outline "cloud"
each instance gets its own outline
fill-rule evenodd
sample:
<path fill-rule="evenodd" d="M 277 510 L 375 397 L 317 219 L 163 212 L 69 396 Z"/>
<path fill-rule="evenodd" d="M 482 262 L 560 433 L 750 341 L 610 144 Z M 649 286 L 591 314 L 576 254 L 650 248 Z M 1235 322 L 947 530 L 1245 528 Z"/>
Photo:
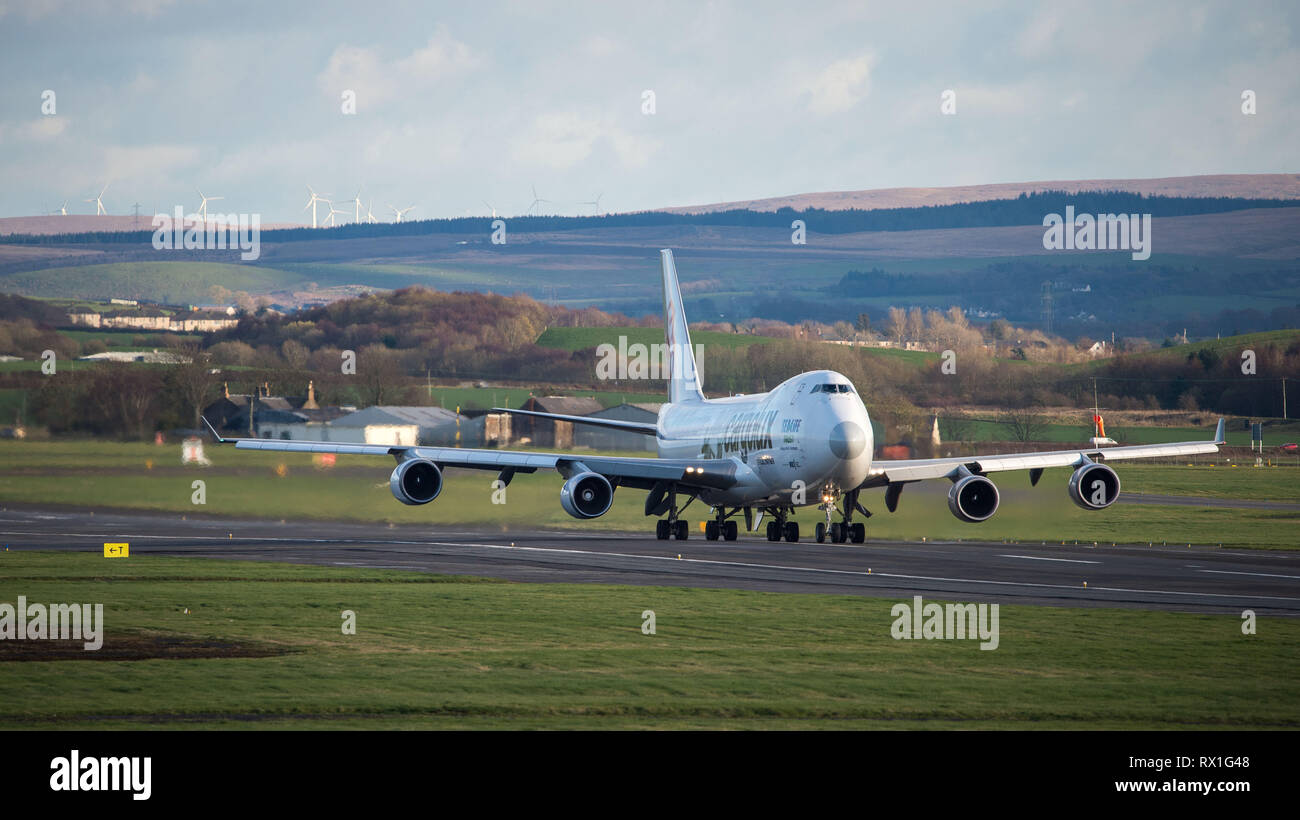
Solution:
<path fill-rule="evenodd" d="M 351 90 L 356 93 L 358 110 L 379 107 L 398 99 L 408 99 L 448 78 L 476 68 L 482 64 L 482 58 L 467 45 L 456 40 L 440 25 L 427 44 L 404 57 L 386 61 L 376 49 L 347 45 L 338 46 L 317 78 L 318 87 L 333 98 L 340 99 L 342 91 Z"/>
<path fill-rule="evenodd" d="M 24 17 L 30 21 L 65 12 L 80 15 L 90 13 L 119 15 L 125 13 L 147 17 L 156 16 L 165 8 L 173 4 L 175 0 L 128 0 L 124 2 L 114 2 L 114 0 L 20 0 L 14 3 L 7 0 L 0 0 L 0 18 L 13 11 L 21 11 Z"/>
<path fill-rule="evenodd" d="M 70 121 L 66 116 L 44 116 L 39 118 L 11 126 L 0 125 L 0 144 L 11 142 L 38 142 L 51 140 L 60 136 L 66 131 Z"/>
<path fill-rule="evenodd" d="M 831 64 L 801 90 L 810 95 L 808 110 L 819 114 L 836 113 L 851 109 L 868 94 L 871 73 L 879 58 L 872 52 L 857 57 L 840 60 Z"/>
<path fill-rule="evenodd" d="M 539 114 L 524 133 L 514 140 L 512 153 L 515 160 L 521 163 L 559 169 L 568 169 L 587 159 L 599 143 L 606 140 L 624 166 L 634 168 L 646 165 L 660 146 L 659 140 L 630 133 L 619 127 L 609 118 L 600 118 L 573 112 Z"/>
<path fill-rule="evenodd" d="M 1063 15 L 1060 9 L 1046 9 L 1037 13 L 1019 34 L 1016 38 L 1016 50 L 1022 56 L 1034 58 L 1043 56 L 1051 52 L 1064 23 Z"/>
<path fill-rule="evenodd" d="M 176 144 L 154 144 L 150 145 L 129 146 L 115 145 L 104 148 L 102 164 L 104 178 L 118 180 L 131 179 L 137 182 L 153 183 L 172 182 L 173 172 L 191 167 L 201 158 L 201 152 L 195 146 Z"/>
<path fill-rule="evenodd" d="M 584 46 L 584 50 L 589 56 L 602 58 L 612 56 L 619 52 L 619 45 L 615 40 L 603 34 L 596 34 L 588 38 Z"/>

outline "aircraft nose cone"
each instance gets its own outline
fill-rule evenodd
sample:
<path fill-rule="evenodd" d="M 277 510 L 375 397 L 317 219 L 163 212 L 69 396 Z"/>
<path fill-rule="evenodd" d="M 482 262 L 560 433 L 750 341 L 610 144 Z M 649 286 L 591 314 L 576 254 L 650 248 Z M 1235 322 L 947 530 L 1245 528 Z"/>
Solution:
<path fill-rule="evenodd" d="M 838 458 L 846 460 L 855 459 L 865 451 L 866 441 L 866 436 L 862 427 L 853 421 L 845 421 L 836 425 L 831 431 L 829 437 L 829 444 L 832 451 Z"/>

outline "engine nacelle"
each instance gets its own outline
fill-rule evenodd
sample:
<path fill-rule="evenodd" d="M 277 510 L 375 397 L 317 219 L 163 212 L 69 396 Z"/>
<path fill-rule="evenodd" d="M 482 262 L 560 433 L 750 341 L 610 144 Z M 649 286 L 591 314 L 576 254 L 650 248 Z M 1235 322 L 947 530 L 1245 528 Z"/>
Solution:
<path fill-rule="evenodd" d="M 1070 497 L 1077 505 L 1086 510 L 1098 510 L 1110 506 L 1120 495 L 1120 480 L 1115 471 L 1107 465 L 1096 463 L 1088 463 L 1076 469 L 1069 481 L 1068 489 Z"/>
<path fill-rule="evenodd" d="M 437 465 L 427 459 L 412 459 L 401 462 L 393 471 L 390 477 L 390 489 L 396 499 L 407 505 L 422 505 L 433 501 L 440 493 L 443 483 L 442 475 Z"/>
<path fill-rule="evenodd" d="M 610 482 L 602 475 L 592 472 L 585 472 L 573 476 L 564 483 L 561 490 L 561 503 L 564 510 L 573 517 L 581 519 L 592 519 L 600 516 L 609 510 L 612 504 L 614 489 Z"/>
<path fill-rule="evenodd" d="M 952 514 L 960 520 L 970 523 L 976 523 L 984 521 L 991 517 L 997 510 L 1000 502 L 998 490 L 991 480 L 981 475 L 970 474 L 954 483 L 948 494 L 948 503 Z"/>

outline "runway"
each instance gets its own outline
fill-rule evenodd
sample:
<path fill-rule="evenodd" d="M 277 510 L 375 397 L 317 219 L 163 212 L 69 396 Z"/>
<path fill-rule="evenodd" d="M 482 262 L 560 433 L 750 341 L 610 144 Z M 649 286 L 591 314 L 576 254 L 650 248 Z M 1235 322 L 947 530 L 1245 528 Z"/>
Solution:
<path fill-rule="evenodd" d="M 128 541 L 132 555 L 174 555 L 477 575 L 516 581 L 648 585 L 856 595 L 898 599 L 919 595 L 935 599 L 1063 606 L 1102 606 L 1236 614 L 1250 608 L 1258 614 L 1300 616 L 1300 552 L 1222 550 L 1210 548 L 1051 546 L 996 542 L 868 542 L 863 545 L 772 542 L 744 536 L 736 542 L 708 542 L 696 531 L 688 541 L 657 541 L 651 534 L 523 529 L 377 525 L 329 522 L 280 522 L 125 512 L 74 511 L 11 506 L 0 512 L 0 538 L 11 549 L 69 550 L 102 553 L 103 542 Z"/>

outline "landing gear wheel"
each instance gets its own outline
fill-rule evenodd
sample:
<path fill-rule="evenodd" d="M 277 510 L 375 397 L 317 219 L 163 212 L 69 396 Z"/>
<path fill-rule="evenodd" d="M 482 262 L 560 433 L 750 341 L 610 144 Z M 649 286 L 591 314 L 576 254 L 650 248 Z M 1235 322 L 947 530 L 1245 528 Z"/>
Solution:
<path fill-rule="evenodd" d="M 799 539 L 799 528 L 797 522 L 790 521 L 786 523 L 784 527 L 784 537 L 787 542 L 796 543 Z"/>
<path fill-rule="evenodd" d="M 856 523 L 851 526 L 851 539 L 853 543 L 860 544 L 865 542 L 865 525 L 862 523 Z"/>
<path fill-rule="evenodd" d="M 781 536 L 780 526 L 777 521 L 772 521 L 767 524 L 767 528 L 766 532 L 767 536 L 767 540 L 772 542 L 779 541 Z"/>
<path fill-rule="evenodd" d="M 666 520 L 660 520 L 656 522 L 656 538 L 659 540 L 667 540 L 670 536 L 670 522 Z"/>
<path fill-rule="evenodd" d="M 719 539 L 719 525 L 717 521 L 708 521 L 705 525 L 705 534 L 706 540 L 715 541 Z"/>
<path fill-rule="evenodd" d="M 738 527 L 737 522 L 730 520 L 722 522 L 722 536 L 727 541 L 733 541 L 737 540 L 738 534 Z"/>
<path fill-rule="evenodd" d="M 674 529 L 674 535 L 676 540 L 687 540 L 688 536 L 688 522 L 684 520 L 679 520 L 675 522 Z"/>
<path fill-rule="evenodd" d="M 830 532 L 830 538 L 833 543 L 844 543 L 846 539 L 846 534 L 844 531 L 844 527 L 840 522 L 831 523 Z"/>
<path fill-rule="evenodd" d="M 826 538 L 826 525 L 823 523 L 817 523 L 815 529 L 815 539 L 817 543 L 824 543 Z"/>

